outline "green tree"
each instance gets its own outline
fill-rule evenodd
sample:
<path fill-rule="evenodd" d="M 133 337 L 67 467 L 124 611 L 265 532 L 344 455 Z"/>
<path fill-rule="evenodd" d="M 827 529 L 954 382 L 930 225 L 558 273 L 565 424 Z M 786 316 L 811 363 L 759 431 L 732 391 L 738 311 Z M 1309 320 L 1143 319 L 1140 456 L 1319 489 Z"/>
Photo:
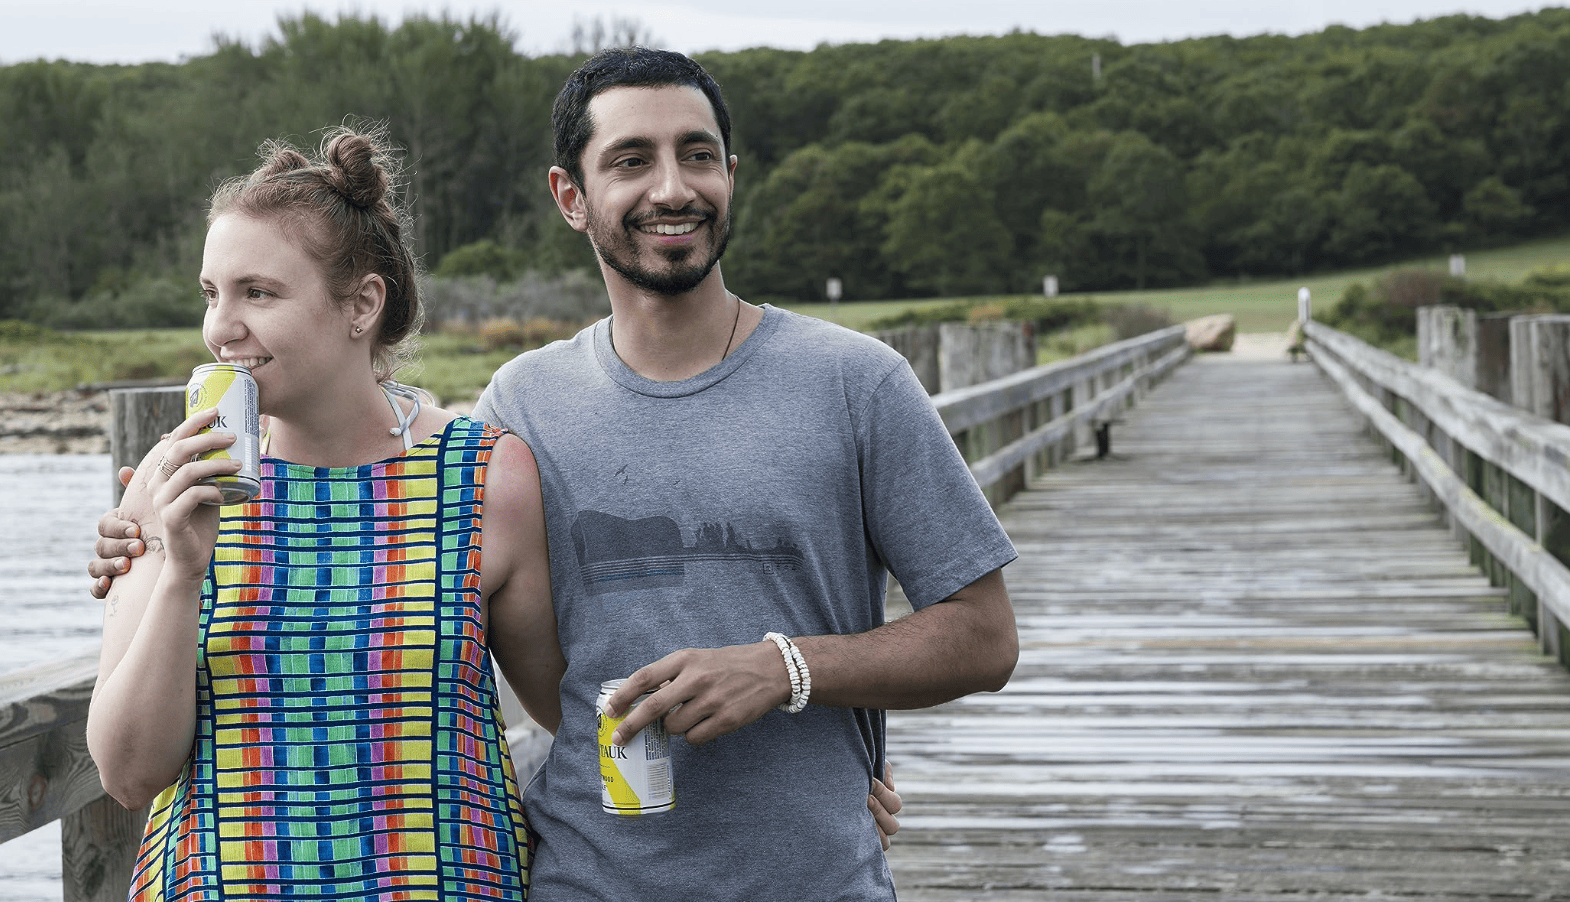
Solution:
<path fill-rule="evenodd" d="M 66 148 L 56 146 L 21 172 L 8 184 L 0 185 L 0 220 L 5 238 L 3 246 L 7 263 L 5 284 L 0 287 L 0 313 L 10 317 L 25 309 L 29 300 L 40 297 L 71 298 L 90 285 L 94 277 L 88 270 L 91 258 L 81 247 L 95 232 L 94 218 L 84 196 L 84 185 L 74 177 Z"/>
<path fill-rule="evenodd" d="M 922 137 L 910 136 L 885 146 L 852 141 L 833 148 L 813 144 L 790 155 L 738 203 L 735 267 L 727 257 L 727 280 L 754 296 L 822 300 L 827 278 L 841 278 L 847 297 L 863 300 L 895 296 L 904 285 L 880 253 L 887 213 L 879 204 L 867 202 L 888 172 L 915 165 L 931 165 L 938 157 L 937 149 Z"/>
<path fill-rule="evenodd" d="M 1198 250 L 1188 226 L 1188 202 L 1181 164 L 1171 152 L 1155 144 L 1139 132 L 1122 132 L 1115 136 L 1103 164 L 1089 183 L 1089 201 L 1092 211 L 1090 225 L 1098 235 L 1112 242 L 1110 257 L 1125 270 L 1136 288 L 1144 289 L 1154 276 L 1164 282 L 1194 274 L 1198 266 Z"/>
<path fill-rule="evenodd" d="M 505 247 L 490 239 L 484 239 L 454 249 L 446 254 L 438 265 L 431 270 L 431 275 L 444 278 L 458 278 L 476 276 L 489 276 L 499 281 L 509 281 L 518 277 L 524 270 L 525 260 L 521 252 Z"/>
<path fill-rule="evenodd" d="M 1011 263 L 1012 239 L 995 214 L 995 196 L 976 170 L 951 159 L 933 166 L 906 168 L 900 185 L 890 185 L 895 191 L 884 232 L 883 255 L 890 269 L 903 274 L 912 288 L 937 295 L 1000 292 L 1006 287 L 1005 275 Z"/>
<path fill-rule="evenodd" d="M 1049 111 L 1025 115 L 1002 133 L 973 164 L 991 189 L 999 222 L 1012 238 L 1012 264 L 1007 283 L 1020 291 L 1038 284 L 1045 266 L 1062 267 L 1068 260 L 1041 259 L 1041 220 L 1045 210 L 1078 211 L 1085 206 L 1087 173 L 1071 150 L 1074 137 L 1062 116 Z"/>
<path fill-rule="evenodd" d="M 1534 211 L 1522 201 L 1520 193 L 1507 185 L 1496 176 L 1488 176 L 1469 189 L 1463 197 L 1462 208 L 1468 237 L 1478 241 L 1497 240 L 1514 236 L 1525 222 L 1529 221 Z"/>
<path fill-rule="evenodd" d="M 1341 261 L 1355 263 L 1378 261 L 1425 246 L 1438 233 L 1434 205 L 1419 182 L 1401 167 L 1390 164 L 1375 166 L 1358 163 L 1350 170 L 1335 198 L 1335 216 L 1327 240 L 1327 249 Z"/>

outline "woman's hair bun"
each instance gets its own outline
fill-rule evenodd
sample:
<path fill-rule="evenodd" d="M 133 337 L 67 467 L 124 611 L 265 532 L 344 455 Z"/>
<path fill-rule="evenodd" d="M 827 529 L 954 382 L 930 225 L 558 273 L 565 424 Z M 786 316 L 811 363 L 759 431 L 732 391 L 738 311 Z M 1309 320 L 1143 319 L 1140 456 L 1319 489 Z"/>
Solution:
<path fill-rule="evenodd" d="M 368 210 L 383 199 L 390 186 L 383 153 L 370 137 L 353 131 L 340 130 L 324 137 L 322 156 L 328 165 L 324 177 L 328 185 L 352 204 Z"/>

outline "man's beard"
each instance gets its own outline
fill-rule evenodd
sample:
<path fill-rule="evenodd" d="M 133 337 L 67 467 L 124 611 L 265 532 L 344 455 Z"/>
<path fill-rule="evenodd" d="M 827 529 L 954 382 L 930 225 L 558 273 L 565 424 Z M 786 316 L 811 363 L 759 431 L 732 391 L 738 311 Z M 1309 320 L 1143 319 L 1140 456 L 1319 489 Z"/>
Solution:
<path fill-rule="evenodd" d="M 647 265 L 644 249 L 638 244 L 632 232 L 636 231 L 636 222 L 630 217 L 619 224 L 621 229 L 607 228 L 595 217 L 591 203 L 588 207 L 587 229 L 591 242 L 601 260 L 633 285 L 651 293 L 668 296 L 683 294 L 693 290 L 705 280 L 724 254 L 731 234 L 732 218 L 729 208 L 720 226 L 719 235 L 708 257 L 685 262 L 701 253 L 700 247 L 692 246 L 673 252 L 653 252 L 672 265 L 667 269 L 655 270 Z M 690 207 L 673 214 L 680 217 L 704 216 L 698 228 L 711 227 L 715 219 L 712 213 Z"/>

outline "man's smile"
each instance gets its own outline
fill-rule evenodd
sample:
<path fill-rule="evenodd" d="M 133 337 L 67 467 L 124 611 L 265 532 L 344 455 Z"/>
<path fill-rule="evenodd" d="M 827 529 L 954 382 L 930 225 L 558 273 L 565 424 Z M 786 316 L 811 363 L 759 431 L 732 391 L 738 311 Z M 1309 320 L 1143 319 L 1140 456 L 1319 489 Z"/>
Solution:
<path fill-rule="evenodd" d="M 638 227 L 640 231 L 650 234 L 669 236 L 676 236 L 688 234 L 696 230 L 700 223 L 696 222 L 674 224 L 660 223 L 651 224 Z"/>

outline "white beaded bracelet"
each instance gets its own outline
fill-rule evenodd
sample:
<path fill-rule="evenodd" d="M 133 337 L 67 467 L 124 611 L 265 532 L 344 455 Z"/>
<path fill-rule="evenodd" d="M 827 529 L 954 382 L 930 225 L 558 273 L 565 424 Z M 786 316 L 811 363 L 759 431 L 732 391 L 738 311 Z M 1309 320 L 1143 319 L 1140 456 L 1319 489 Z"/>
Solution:
<path fill-rule="evenodd" d="M 792 689 L 792 700 L 800 691 L 800 676 L 790 651 L 792 644 L 789 639 L 780 633 L 772 632 L 766 634 L 765 638 L 774 642 L 781 654 Z M 781 710 L 786 710 L 789 703 L 778 706 Z"/>
<path fill-rule="evenodd" d="M 776 632 L 768 632 L 764 638 L 774 642 L 779 649 L 786 667 L 792 690 L 791 701 L 776 707 L 780 710 L 793 715 L 805 709 L 811 689 L 810 673 L 801 652 L 788 637 Z"/>
<path fill-rule="evenodd" d="M 789 713 L 798 713 L 806 707 L 811 690 L 811 679 L 810 672 L 803 656 L 798 646 L 791 642 L 790 650 L 800 676 L 801 687 L 799 697 L 793 696 Z"/>

